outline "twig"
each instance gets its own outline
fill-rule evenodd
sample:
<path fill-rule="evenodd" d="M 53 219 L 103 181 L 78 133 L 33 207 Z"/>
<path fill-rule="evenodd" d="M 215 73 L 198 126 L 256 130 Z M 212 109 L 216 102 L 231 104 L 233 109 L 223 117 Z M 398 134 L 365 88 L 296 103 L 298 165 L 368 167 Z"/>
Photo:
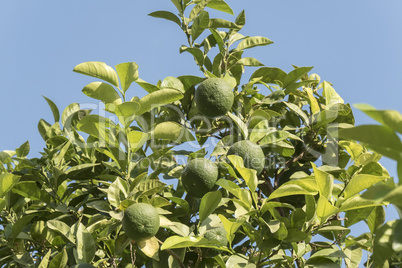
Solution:
<path fill-rule="evenodd" d="M 295 157 L 287 161 L 286 160 L 285 166 L 278 174 L 276 171 L 275 175 L 274 188 L 275 189 L 279 186 L 279 182 L 281 177 L 285 171 L 287 171 L 292 164 L 298 161 L 304 157 L 305 150 L 302 153 Z"/>
<path fill-rule="evenodd" d="M 268 192 L 268 196 L 269 195 L 274 191 L 274 188 L 271 183 L 270 178 L 269 178 L 267 173 L 265 169 L 263 171 L 264 181 L 266 181 L 262 184 Z M 284 211 L 282 207 L 278 207 L 276 208 L 279 213 L 282 217 L 285 217 L 285 215 Z M 278 198 L 273 199 L 278 202 L 280 202 Z"/>
<path fill-rule="evenodd" d="M 133 243 L 130 243 L 130 247 L 131 257 L 132 266 L 135 267 L 136 254 L 136 250 L 134 249 L 133 251 L 132 244 Z"/>

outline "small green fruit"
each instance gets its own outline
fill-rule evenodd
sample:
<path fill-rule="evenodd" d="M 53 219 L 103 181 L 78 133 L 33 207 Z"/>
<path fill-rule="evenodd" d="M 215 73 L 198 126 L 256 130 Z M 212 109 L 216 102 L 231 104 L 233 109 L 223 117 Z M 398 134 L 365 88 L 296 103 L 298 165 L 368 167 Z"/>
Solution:
<path fill-rule="evenodd" d="M 195 93 L 195 102 L 198 109 L 200 113 L 206 116 L 211 117 L 216 117 L 225 115 L 232 107 L 234 101 L 234 97 L 232 89 L 228 83 L 224 80 L 220 78 L 209 78 L 200 83 Z"/>
<path fill-rule="evenodd" d="M 196 158 L 188 162 L 182 174 L 181 180 L 184 188 L 188 194 L 194 197 L 200 198 L 204 196 L 208 192 L 212 190 L 219 176 L 219 171 L 217 165 L 213 162 L 207 159 L 203 158 Z"/>
<path fill-rule="evenodd" d="M 265 156 L 260 146 L 248 140 L 243 140 L 235 143 L 231 146 L 227 154 L 228 155 L 237 155 L 243 158 L 244 162 L 244 166 L 247 168 L 254 169 L 257 171 L 257 175 L 261 173 L 264 167 L 265 163 Z"/>
<path fill-rule="evenodd" d="M 160 224 L 159 214 L 156 209 L 152 206 L 148 204 L 144 203 L 135 203 L 127 208 L 124 213 L 122 223 L 123 229 L 128 237 L 134 241 L 139 241 L 148 239 L 154 236 L 158 231 Z"/>

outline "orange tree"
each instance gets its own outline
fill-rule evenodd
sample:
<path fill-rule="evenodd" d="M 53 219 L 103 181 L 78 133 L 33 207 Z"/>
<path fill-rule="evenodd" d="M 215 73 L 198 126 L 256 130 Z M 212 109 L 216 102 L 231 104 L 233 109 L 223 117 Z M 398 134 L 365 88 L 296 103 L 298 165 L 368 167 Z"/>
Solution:
<path fill-rule="evenodd" d="M 341 140 L 337 134 L 354 126 L 354 119 L 351 108 L 336 92 L 330 83 L 311 72 L 312 67 L 296 67 L 288 73 L 278 68 L 265 66 L 255 58 L 243 56 L 243 52 L 254 47 L 269 45 L 272 41 L 262 36 L 246 36 L 240 33 L 246 21 L 244 10 L 232 21 L 210 17 L 208 10 L 214 9 L 234 15 L 229 5 L 222 0 L 171 0 L 177 11 L 156 11 L 149 15 L 174 22 L 184 33 L 188 43 L 180 48 L 180 52 L 192 55 L 201 72 L 200 76 L 188 75 L 164 78 L 155 85 L 140 79 L 137 64 L 133 62 L 120 63 L 113 68 L 102 62 L 85 62 L 76 66 L 73 71 L 100 79 L 85 86 L 82 92 L 100 103 L 106 112 L 101 115 L 80 107 L 79 103 L 72 103 L 61 112 L 51 100 L 45 97 L 54 117 L 52 125 L 41 118 L 37 127 L 45 142 L 44 150 L 39 158 L 28 158 L 29 142 L 25 143 L 14 151 L 1 151 L 0 156 L 0 192 L 1 224 L 0 265 L 10 267 L 307 267 L 357 267 L 364 262 L 368 266 L 397 265 L 401 239 L 395 238 L 384 247 L 375 246 L 378 241 L 389 240 L 389 230 L 400 223 L 384 225 L 384 206 L 391 202 L 388 198 L 369 198 L 363 195 L 373 189 L 395 189 L 394 181 L 378 162 L 381 156 L 369 150 L 344 133 Z M 367 224 L 370 231 L 357 237 L 351 235 L 349 227 L 357 223 Z M 133 85 L 142 88 L 147 94 L 143 97 L 126 98 L 126 93 Z M 377 253 L 390 248 L 394 257 Z M 246 77 L 246 67 L 258 67 Z M 367 252 L 367 259 L 362 260 L 363 251 Z"/>

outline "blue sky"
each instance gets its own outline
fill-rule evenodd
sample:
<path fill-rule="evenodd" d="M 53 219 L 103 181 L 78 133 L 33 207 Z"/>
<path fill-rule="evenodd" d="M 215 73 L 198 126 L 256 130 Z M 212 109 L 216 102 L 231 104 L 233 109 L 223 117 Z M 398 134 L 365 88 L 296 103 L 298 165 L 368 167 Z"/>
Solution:
<path fill-rule="evenodd" d="M 81 92 L 82 88 L 94 79 L 72 72 L 73 66 L 86 61 L 102 61 L 112 66 L 124 62 L 133 61 L 138 62 L 140 78 L 153 83 L 167 76 L 190 74 L 200 75 L 190 55 L 179 53 L 179 46 L 186 43 L 185 36 L 174 23 L 146 16 L 156 10 L 175 10 L 169 0 L 145 1 L 111 1 L 101 0 L 71 1 L 1 1 L 0 6 L 0 50 L 1 102 L 0 109 L 2 128 L 0 132 L 0 150 L 14 149 L 29 139 L 33 157 L 45 146 L 36 128 L 40 117 L 52 122 L 52 114 L 41 94 L 52 99 L 62 111 L 71 102 L 86 103 L 92 101 Z M 402 66 L 402 18 L 399 13 L 402 8 L 402 2 L 398 0 L 376 1 L 372 0 L 360 1 L 279 1 L 257 0 L 249 1 L 227 0 L 236 14 L 245 8 L 247 21 L 242 34 L 265 36 L 274 41 L 272 45 L 247 51 L 246 56 L 255 57 L 268 66 L 278 67 L 290 72 L 293 64 L 299 66 L 315 66 L 313 72 L 318 73 L 322 79 L 333 83 L 334 87 L 347 103 L 369 103 L 377 108 L 402 110 L 400 103 L 402 98 L 400 81 Z M 355 110 L 356 124 L 374 123 L 370 118 Z M 146 93 L 137 86 L 133 86 L 128 94 L 142 96 Z M 396 173 L 394 162 L 382 161 L 394 177 Z M 211 12 L 211 17 L 219 16 L 233 20 L 232 16 Z M 246 76 L 251 74 L 254 69 L 248 69 Z M 389 217 L 397 217 L 391 213 Z"/>

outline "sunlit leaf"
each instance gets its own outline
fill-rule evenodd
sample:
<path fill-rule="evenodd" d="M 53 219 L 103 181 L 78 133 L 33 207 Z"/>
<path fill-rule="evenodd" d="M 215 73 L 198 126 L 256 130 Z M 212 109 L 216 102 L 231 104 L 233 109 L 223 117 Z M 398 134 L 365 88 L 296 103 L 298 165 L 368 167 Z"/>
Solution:
<path fill-rule="evenodd" d="M 60 115 L 59 111 L 57 107 L 53 101 L 44 96 L 43 96 L 51 109 L 54 119 L 55 122 L 58 122 L 60 119 Z"/>
<path fill-rule="evenodd" d="M 181 125 L 175 122 L 171 122 L 167 121 L 169 122 L 164 122 L 157 124 L 151 135 L 153 139 L 158 139 L 167 140 L 175 142 L 183 142 L 196 140 L 188 129 Z"/>
<path fill-rule="evenodd" d="M 253 36 L 255 37 L 247 37 L 240 42 L 237 47 L 238 50 L 242 50 L 252 48 L 258 46 L 265 46 L 273 43 L 271 40 L 265 37 L 257 36 Z"/>
<path fill-rule="evenodd" d="M 109 66 L 102 62 L 93 61 L 91 62 L 85 62 L 77 65 L 73 70 L 75 72 L 94 77 L 101 79 L 110 83 L 115 86 L 119 86 L 117 75 L 113 68 Z"/>
<path fill-rule="evenodd" d="M 92 98 L 100 100 L 106 104 L 109 103 L 119 104 L 123 102 L 122 101 L 119 95 L 114 88 L 110 85 L 106 83 L 100 82 L 93 82 L 84 87 L 82 91 L 83 93 Z"/>
<path fill-rule="evenodd" d="M 153 17 L 166 19 L 167 20 L 174 22 L 180 26 L 181 26 L 181 22 L 179 18 L 174 14 L 168 11 L 156 11 L 149 14 L 148 15 Z"/>
<path fill-rule="evenodd" d="M 202 197 L 201 202 L 199 210 L 199 218 L 200 222 L 202 222 L 216 209 L 220 202 L 222 198 L 222 196 L 221 192 L 217 191 L 213 192 L 209 192 Z"/>
<path fill-rule="evenodd" d="M 136 115 L 140 115 L 151 110 L 151 109 L 165 105 L 181 99 L 183 98 L 183 94 L 179 91 L 175 89 L 171 89 L 165 88 L 151 93 L 145 96 L 138 101 L 140 105 L 140 107 L 138 111 L 136 111 Z"/>
<path fill-rule="evenodd" d="M 121 87 L 121 88 L 125 93 L 133 82 L 137 80 L 139 76 L 138 71 L 138 66 L 139 65 L 134 62 L 125 62 L 127 63 L 122 63 L 115 66 L 118 75 L 120 79 Z"/>

